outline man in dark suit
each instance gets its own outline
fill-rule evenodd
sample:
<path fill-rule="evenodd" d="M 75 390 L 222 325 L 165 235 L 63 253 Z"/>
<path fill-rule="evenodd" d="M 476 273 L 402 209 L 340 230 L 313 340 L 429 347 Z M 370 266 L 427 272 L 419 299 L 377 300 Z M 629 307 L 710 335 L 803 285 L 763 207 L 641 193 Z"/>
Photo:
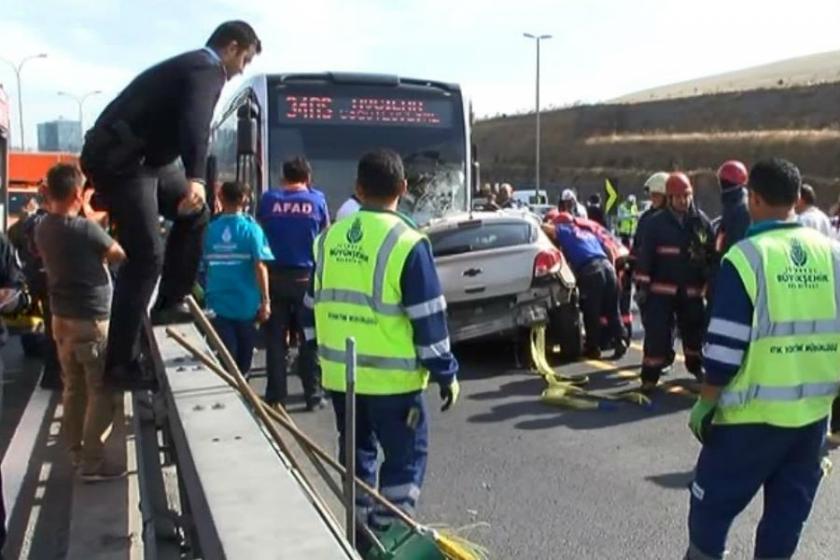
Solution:
<path fill-rule="evenodd" d="M 116 389 L 142 389 L 151 385 L 141 377 L 139 342 L 142 321 L 155 289 L 158 277 L 162 274 L 155 311 L 162 314 L 180 305 L 192 288 L 202 253 L 202 237 L 210 215 L 206 206 L 205 175 L 210 125 L 214 109 L 225 82 L 241 72 L 261 50 L 261 43 L 251 26 L 241 21 L 229 21 L 219 26 L 209 38 L 205 47 L 170 58 L 141 73 L 105 109 L 87 135 L 81 157 L 82 167 L 108 211 L 119 241 L 128 257 L 119 272 L 115 284 L 106 363 L 106 380 Z M 159 214 L 174 222 L 164 249 L 160 231 Z"/>

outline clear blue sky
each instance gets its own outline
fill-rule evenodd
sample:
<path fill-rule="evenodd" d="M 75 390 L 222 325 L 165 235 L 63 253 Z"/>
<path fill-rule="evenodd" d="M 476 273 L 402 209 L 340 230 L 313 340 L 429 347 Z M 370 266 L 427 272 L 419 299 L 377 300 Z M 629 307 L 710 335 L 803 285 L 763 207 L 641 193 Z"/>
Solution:
<path fill-rule="evenodd" d="M 479 116 L 533 107 L 534 46 L 521 32 L 553 34 L 554 38 L 544 43 L 542 55 L 542 105 L 608 99 L 637 90 L 805 54 L 840 49 L 840 2 L 836 0 L 799 0 L 795 2 L 769 2 L 758 0 L 707 0 L 701 3 L 672 0 L 523 0 L 508 2 L 477 0 L 77 0 L 0 0 L 0 57 L 13 60 L 43 51 L 49 58 L 28 63 L 23 72 L 27 145 L 35 145 L 35 123 L 60 117 L 75 118 L 78 107 L 68 99 L 56 96 L 58 89 L 80 94 L 97 88 L 106 92 L 86 103 L 85 119 L 88 124 L 134 74 L 164 57 L 202 45 L 213 28 L 224 19 L 243 18 L 252 23 L 263 40 L 264 53 L 248 72 L 349 70 L 382 72 L 459 82 L 469 90 Z M 16 103 L 14 74 L 0 62 L 0 81 Z M 12 116 L 17 123 L 16 104 Z"/>

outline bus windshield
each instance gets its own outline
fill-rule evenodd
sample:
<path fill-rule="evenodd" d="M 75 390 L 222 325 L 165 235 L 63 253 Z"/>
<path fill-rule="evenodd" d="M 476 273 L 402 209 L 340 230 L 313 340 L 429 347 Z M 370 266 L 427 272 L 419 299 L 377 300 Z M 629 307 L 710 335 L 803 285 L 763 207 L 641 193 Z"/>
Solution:
<path fill-rule="evenodd" d="M 460 95 L 435 88 L 340 85 L 281 84 L 274 89 L 272 117 L 269 123 L 269 186 L 276 187 L 282 182 L 282 161 L 303 154 L 313 167 L 313 186 L 325 193 L 332 213 L 353 193 L 358 160 L 365 152 L 381 147 L 393 149 L 403 157 L 408 183 L 408 194 L 400 201 L 400 209 L 420 224 L 445 214 L 466 209 L 467 204 L 465 123 Z"/>

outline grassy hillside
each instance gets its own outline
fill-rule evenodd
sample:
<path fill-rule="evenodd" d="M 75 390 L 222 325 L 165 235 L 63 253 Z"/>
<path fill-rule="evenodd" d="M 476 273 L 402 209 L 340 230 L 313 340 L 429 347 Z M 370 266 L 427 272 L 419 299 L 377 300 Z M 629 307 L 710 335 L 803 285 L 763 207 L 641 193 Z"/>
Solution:
<path fill-rule="evenodd" d="M 542 182 L 556 195 L 565 186 L 575 186 L 583 195 L 602 190 L 605 178 L 610 178 L 623 194 L 640 193 L 643 180 L 657 170 L 686 170 L 694 177 L 701 205 L 714 215 L 718 211 L 717 188 L 713 172 L 723 160 L 737 158 L 749 163 L 764 156 L 777 155 L 793 160 L 817 189 L 823 207 L 836 201 L 840 183 L 840 83 L 738 92 L 631 104 L 619 103 L 584 106 L 543 114 Z M 532 183 L 534 171 L 534 115 L 495 118 L 477 123 L 474 131 L 484 182 L 509 181 L 515 183 Z"/>
<path fill-rule="evenodd" d="M 794 58 L 735 71 L 653 88 L 626 95 L 611 101 L 618 103 L 635 103 L 654 100 L 737 91 L 812 85 L 823 83 L 840 81 L 840 50 Z"/>

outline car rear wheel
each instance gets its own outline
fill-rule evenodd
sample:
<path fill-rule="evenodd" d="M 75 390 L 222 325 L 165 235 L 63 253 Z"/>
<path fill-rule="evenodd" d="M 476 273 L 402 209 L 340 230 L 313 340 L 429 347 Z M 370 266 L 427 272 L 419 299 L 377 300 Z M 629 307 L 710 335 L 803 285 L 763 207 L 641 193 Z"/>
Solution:
<path fill-rule="evenodd" d="M 571 301 L 552 310 L 549 314 L 549 322 L 547 332 L 547 346 L 550 352 L 556 346 L 560 346 L 560 358 L 564 361 L 574 361 L 579 359 L 582 354 L 583 344 L 582 323 L 579 309 L 576 298 Z"/>

